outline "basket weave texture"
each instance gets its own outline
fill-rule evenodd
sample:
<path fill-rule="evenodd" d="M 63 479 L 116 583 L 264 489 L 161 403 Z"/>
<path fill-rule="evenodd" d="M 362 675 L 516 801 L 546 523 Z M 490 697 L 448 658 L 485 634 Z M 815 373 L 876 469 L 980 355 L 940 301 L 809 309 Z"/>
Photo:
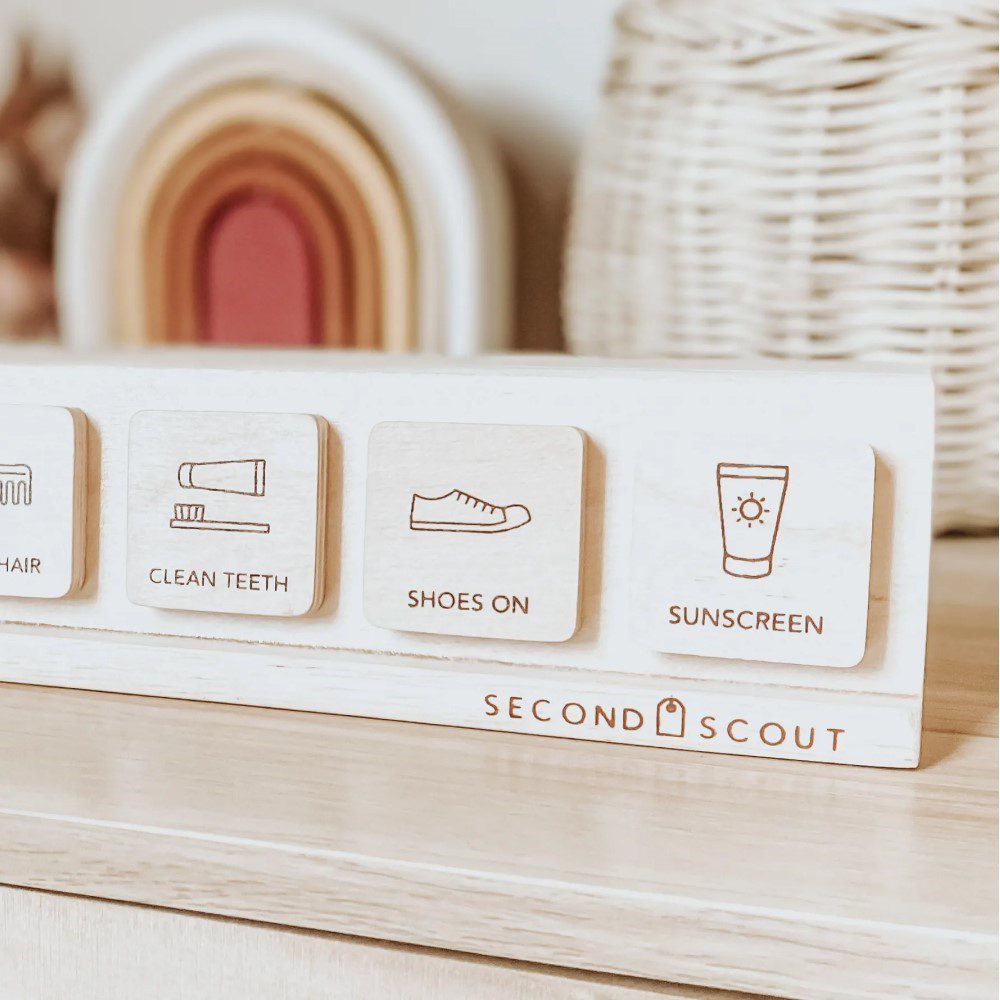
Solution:
<path fill-rule="evenodd" d="M 972 0 L 927 3 L 884 0 L 631 0 L 620 9 L 600 114 L 585 148 L 575 187 L 564 283 L 564 312 L 570 348 L 578 353 L 699 358 L 777 357 L 798 359 L 913 360 L 931 364 L 935 373 L 938 402 L 935 519 L 938 530 L 997 526 L 998 339 L 997 334 L 997 7 Z"/>

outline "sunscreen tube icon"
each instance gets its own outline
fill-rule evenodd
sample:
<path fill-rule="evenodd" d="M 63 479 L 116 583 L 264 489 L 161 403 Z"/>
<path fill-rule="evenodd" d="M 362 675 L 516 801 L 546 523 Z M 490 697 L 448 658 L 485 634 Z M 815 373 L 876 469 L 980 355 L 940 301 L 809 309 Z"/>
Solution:
<path fill-rule="evenodd" d="M 265 496 L 265 478 L 266 462 L 262 458 L 211 462 L 185 462 L 180 464 L 177 477 L 180 486 L 185 489 L 195 489 L 258 497 Z"/>
<path fill-rule="evenodd" d="M 772 571 L 774 551 L 789 474 L 788 466 L 719 463 L 717 467 L 717 481 L 723 545 L 723 568 L 725 573 L 734 577 L 751 578 L 766 578 Z"/>

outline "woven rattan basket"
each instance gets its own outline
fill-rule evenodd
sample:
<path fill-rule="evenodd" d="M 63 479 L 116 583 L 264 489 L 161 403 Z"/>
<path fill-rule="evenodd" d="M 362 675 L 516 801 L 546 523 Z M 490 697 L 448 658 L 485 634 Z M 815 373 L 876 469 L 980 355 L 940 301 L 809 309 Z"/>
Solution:
<path fill-rule="evenodd" d="M 592 354 L 883 360 L 914 359 L 932 363 L 938 385 L 937 528 L 993 528 L 997 515 L 997 6 L 976 0 L 927 3 L 886 0 L 632 0 L 620 9 L 601 113 L 587 144 L 577 180 L 566 265 L 564 311 L 571 350 Z"/>

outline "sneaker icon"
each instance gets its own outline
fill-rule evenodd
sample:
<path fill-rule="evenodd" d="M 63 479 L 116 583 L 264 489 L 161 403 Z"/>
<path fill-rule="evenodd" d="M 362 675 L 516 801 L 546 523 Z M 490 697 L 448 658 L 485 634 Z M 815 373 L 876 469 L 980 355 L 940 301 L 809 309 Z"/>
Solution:
<path fill-rule="evenodd" d="M 412 495 L 409 526 L 413 531 L 427 531 L 481 533 L 498 533 L 512 530 L 527 524 L 531 519 L 530 512 L 526 506 L 519 504 L 504 506 L 495 505 L 458 489 L 454 489 L 448 493 L 438 497 L 425 497 L 415 493 Z"/>

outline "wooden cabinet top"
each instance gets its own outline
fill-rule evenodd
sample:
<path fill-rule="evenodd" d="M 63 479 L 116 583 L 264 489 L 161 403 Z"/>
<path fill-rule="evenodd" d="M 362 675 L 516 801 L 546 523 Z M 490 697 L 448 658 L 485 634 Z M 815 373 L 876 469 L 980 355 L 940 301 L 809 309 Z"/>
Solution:
<path fill-rule="evenodd" d="M 911 995 L 978 998 L 994 989 L 997 942 L 997 546 L 981 540 L 942 540 L 935 544 L 922 766 L 911 772 L 708 755 L 280 711 L 13 685 L 0 685 L 0 882 L 218 914 L 521 960 L 816 1000 Z"/>

